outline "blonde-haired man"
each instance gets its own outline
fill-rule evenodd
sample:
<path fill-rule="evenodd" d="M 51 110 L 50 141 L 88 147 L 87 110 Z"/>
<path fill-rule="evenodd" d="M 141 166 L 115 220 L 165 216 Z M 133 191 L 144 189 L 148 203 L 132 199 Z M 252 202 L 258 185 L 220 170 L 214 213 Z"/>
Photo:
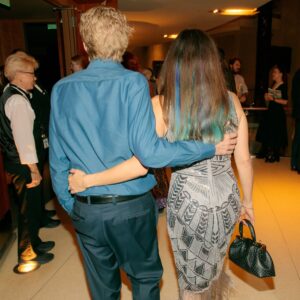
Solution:
<path fill-rule="evenodd" d="M 155 130 L 155 122 L 146 78 L 140 73 L 127 70 L 120 64 L 121 58 L 127 47 L 131 30 L 122 14 L 115 9 L 100 6 L 92 8 L 81 15 L 80 32 L 91 62 L 87 68 L 58 82 L 53 89 L 51 103 L 52 110 L 50 124 L 50 162 L 53 185 L 54 189 L 61 204 L 70 215 L 77 233 L 78 241 L 83 254 L 88 281 L 93 299 L 113 300 L 120 299 L 121 282 L 119 268 L 124 269 L 132 282 L 133 300 L 159 300 L 159 282 L 162 275 L 162 267 L 158 252 L 156 232 L 157 211 L 154 200 L 149 192 L 156 183 L 152 174 L 143 174 L 138 178 L 118 184 L 93 187 L 75 195 L 71 195 L 68 190 L 68 176 L 71 168 L 78 168 L 87 173 L 94 173 L 105 170 L 130 158 L 135 155 L 144 166 L 157 168 L 168 165 L 176 165 L 189 164 L 219 154 L 231 153 L 235 142 L 228 139 L 217 146 L 195 142 L 178 142 L 171 144 L 157 137 Z"/>
<path fill-rule="evenodd" d="M 55 256 L 51 253 L 46 253 L 54 247 L 55 243 L 52 241 L 42 242 L 39 236 L 39 229 L 41 221 L 41 211 L 42 207 L 41 190 L 41 169 L 39 165 L 42 159 L 42 146 L 43 144 L 35 114 L 30 102 L 31 97 L 30 92 L 33 88 L 36 80 L 35 71 L 38 67 L 38 63 L 32 56 L 26 55 L 13 54 L 7 57 L 4 70 L 5 75 L 9 82 L 0 98 L 0 146 L 3 153 L 5 170 L 10 176 L 16 192 L 18 200 L 18 262 L 21 264 L 27 261 L 33 260 L 43 264 L 50 262 Z"/>

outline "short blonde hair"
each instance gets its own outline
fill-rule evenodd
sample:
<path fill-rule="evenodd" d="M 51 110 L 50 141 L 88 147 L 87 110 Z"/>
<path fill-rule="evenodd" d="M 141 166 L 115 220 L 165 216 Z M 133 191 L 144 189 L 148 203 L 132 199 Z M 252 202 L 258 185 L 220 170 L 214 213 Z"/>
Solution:
<path fill-rule="evenodd" d="M 111 7 L 97 6 L 88 10 L 81 15 L 79 28 L 82 39 L 87 49 L 86 49 L 90 59 L 95 59 L 95 58 L 115 60 L 120 62 L 122 60 L 122 56 L 128 45 L 129 39 L 132 29 L 128 24 L 125 16 L 119 11 Z"/>
<path fill-rule="evenodd" d="M 10 81 L 12 81 L 15 77 L 16 73 L 22 71 L 26 71 L 29 67 L 33 67 L 34 71 L 35 70 L 39 67 L 38 63 L 35 59 L 35 58 L 31 56 L 24 53 L 16 53 L 7 57 L 5 62 L 4 73 L 6 78 Z"/>

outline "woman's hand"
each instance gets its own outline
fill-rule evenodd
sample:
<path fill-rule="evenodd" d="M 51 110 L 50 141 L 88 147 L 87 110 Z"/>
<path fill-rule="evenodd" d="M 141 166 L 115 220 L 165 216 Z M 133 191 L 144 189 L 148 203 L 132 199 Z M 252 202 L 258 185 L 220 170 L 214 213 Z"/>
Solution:
<path fill-rule="evenodd" d="M 68 178 L 69 185 L 69 189 L 72 194 L 78 193 L 83 191 L 86 190 L 87 186 L 86 188 L 85 181 L 86 173 L 80 170 L 76 169 L 71 169 L 70 172 L 70 174 Z"/>
<path fill-rule="evenodd" d="M 273 101 L 274 100 L 273 96 L 269 93 L 265 93 L 264 96 L 265 100 L 268 101 Z"/>
<path fill-rule="evenodd" d="M 241 211 L 239 221 L 244 220 L 242 219 L 246 219 L 249 220 L 254 226 L 255 219 L 254 214 L 254 210 L 252 205 L 247 206 L 243 205 L 242 204 Z"/>

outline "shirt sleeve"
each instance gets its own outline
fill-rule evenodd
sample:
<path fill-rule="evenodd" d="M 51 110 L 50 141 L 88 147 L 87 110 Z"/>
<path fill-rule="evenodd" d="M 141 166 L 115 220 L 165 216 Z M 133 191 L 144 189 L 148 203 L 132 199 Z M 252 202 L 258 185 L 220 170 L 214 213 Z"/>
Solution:
<path fill-rule="evenodd" d="M 246 93 L 244 94 L 248 93 L 248 88 L 246 83 L 244 77 L 241 76 L 242 78 L 243 89 L 243 93 Z"/>
<path fill-rule="evenodd" d="M 68 178 L 70 167 L 70 162 L 59 142 L 57 130 L 57 122 L 59 122 L 58 114 L 59 108 L 56 103 L 57 103 L 58 96 L 57 91 L 53 88 L 51 96 L 51 101 L 52 107 L 50 116 L 49 137 L 49 157 L 51 178 L 54 191 L 60 203 L 65 210 L 70 214 L 73 208 L 74 200 L 68 189 Z"/>
<path fill-rule="evenodd" d="M 240 96 L 245 94 L 248 93 L 248 88 L 246 84 L 243 76 L 239 74 L 236 74 L 234 77 L 235 79 L 237 91 L 238 92 Z"/>
<path fill-rule="evenodd" d="M 129 110 L 129 144 L 132 151 L 136 157 L 140 160 L 142 164 L 148 167 L 158 168 L 166 166 L 175 166 L 189 164 L 212 157 L 215 153 L 215 146 L 211 144 L 206 144 L 196 141 L 183 141 L 170 143 L 164 139 L 158 137 L 155 131 L 155 119 L 151 103 L 147 82 L 141 77 L 135 82 L 138 83 L 140 88 L 130 97 Z"/>
<path fill-rule="evenodd" d="M 20 158 L 21 164 L 33 164 L 38 162 L 34 137 L 33 134 L 33 129 L 35 117 L 35 114 L 29 102 L 23 96 L 19 95 L 12 95 L 7 101 L 5 105 L 5 113 L 9 120 L 10 120 L 12 132 L 15 144 Z"/>
<path fill-rule="evenodd" d="M 288 98 L 287 85 L 285 84 L 281 84 L 283 85 L 280 85 L 278 89 L 281 90 L 282 95 L 282 99 L 287 100 L 288 100 Z"/>

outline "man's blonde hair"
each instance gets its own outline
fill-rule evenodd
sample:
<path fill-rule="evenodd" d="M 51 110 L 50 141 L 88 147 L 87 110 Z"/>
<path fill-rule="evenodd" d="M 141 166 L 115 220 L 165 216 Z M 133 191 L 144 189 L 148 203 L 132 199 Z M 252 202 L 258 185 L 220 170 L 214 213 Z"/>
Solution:
<path fill-rule="evenodd" d="M 124 53 L 128 45 L 129 39 L 132 29 L 128 24 L 125 16 L 119 11 L 111 7 L 97 6 L 99 7 L 94 7 L 81 14 L 79 30 L 80 28 L 80 33 L 90 59 L 94 59 L 98 58 L 103 59 L 109 59 L 121 62 L 123 53 Z"/>
<path fill-rule="evenodd" d="M 14 79 L 17 72 L 25 72 L 31 67 L 35 70 L 39 67 L 38 63 L 35 59 L 35 58 L 25 53 L 18 53 L 17 51 L 17 53 L 10 55 L 6 58 L 4 70 L 4 74 L 6 78 L 10 81 Z"/>

